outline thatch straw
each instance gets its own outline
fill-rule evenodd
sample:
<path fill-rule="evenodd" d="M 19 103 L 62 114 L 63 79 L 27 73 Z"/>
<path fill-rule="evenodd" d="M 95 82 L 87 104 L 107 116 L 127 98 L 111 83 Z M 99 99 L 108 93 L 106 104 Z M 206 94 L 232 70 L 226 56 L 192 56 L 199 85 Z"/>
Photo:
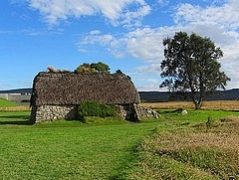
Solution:
<path fill-rule="evenodd" d="M 39 106 L 48 104 L 49 105 L 74 105 L 89 101 L 96 101 L 101 103 L 110 104 L 126 104 L 139 103 L 140 99 L 139 95 L 135 87 L 130 78 L 123 74 L 86 74 L 64 73 L 51 73 L 41 72 L 35 77 L 33 87 L 33 91 L 31 101 L 31 105 L 35 105 Z"/>

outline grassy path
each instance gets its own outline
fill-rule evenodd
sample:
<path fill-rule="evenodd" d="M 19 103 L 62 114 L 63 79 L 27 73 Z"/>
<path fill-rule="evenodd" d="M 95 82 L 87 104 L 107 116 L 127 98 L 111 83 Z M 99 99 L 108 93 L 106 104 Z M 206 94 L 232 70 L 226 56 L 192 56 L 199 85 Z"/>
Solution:
<path fill-rule="evenodd" d="M 134 161 L 134 149 L 139 143 L 144 136 L 151 133 L 153 129 L 157 126 L 158 122 L 142 123 L 134 124 L 126 122 L 122 123 L 103 125 L 85 125 L 78 122 L 57 122 L 39 125 L 24 125 L 29 112 L 7 113 L 1 112 L 0 115 L 0 168 L 0 179 L 88 179 L 119 179 L 130 167 Z"/>

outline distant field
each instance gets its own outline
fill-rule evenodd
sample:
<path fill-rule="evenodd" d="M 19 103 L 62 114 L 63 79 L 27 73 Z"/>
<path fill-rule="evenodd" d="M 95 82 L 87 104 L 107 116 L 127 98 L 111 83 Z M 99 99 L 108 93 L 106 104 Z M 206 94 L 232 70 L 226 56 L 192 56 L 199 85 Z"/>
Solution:
<path fill-rule="evenodd" d="M 215 110 L 238 110 L 239 112 L 239 101 L 233 100 L 229 101 L 229 100 L 221 101 L 204 101 L 202 107 L 202 109 Z M 179 101 L 181 102 L 176 101 L 174 102 L 167 102 L 149 103 L 142 103 L 139 105 L 149 107 L 156 109 L 156 108 L 161 109 L 175 109 L 179 108 L 192 109 L 194 108 L 194 104 L 191 102 Z"/>

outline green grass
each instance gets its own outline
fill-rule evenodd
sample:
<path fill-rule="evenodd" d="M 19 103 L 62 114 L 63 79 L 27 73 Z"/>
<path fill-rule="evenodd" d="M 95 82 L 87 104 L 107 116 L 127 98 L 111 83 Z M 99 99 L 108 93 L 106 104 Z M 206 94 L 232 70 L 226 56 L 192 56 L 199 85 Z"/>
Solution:
<path fill-rule="evenodd" d="M 0 98 L 0 108 L 5 107 L 11 107 L 18 106 L 18 104 L 7 100 L 3 98 Z"/>
<path fill-rule="evenodd" d="M 84 124 L 78 121 L 61 121 L 35 125 L 26 125 L 27 112 L 19 112 L 15 113 L 9 112 L 0 112 L 0 145 L 0 179 L 119 179 L 130 167 L 135 160 L 136 162 L 135 148 L 140 142 L 143 137 L 151 132 L 157 125 L 157 121 L 150 123 L 130 123 L 125 121 L 114 123 L 112 121 L 93 124 Z"/>
<path fill-rule="evenodd" d="M 174 120 L 176 120 L 180 122 L 187 121 L 191 122 L 189 123 L 194 123 L 202 122 L 208 119 L 208 117 L 212 117 L 214 119 L 218 119 L 231 115 L 238 115 L 238 112 L 232 111 L 214 110 L 197 110 L 197 111 L 189 109 L 187 115 L 182 115 L 179 113 L 175 112 L 175 110 L 172 110 L 168 109 L 166 110 L 158 110 L 163 118 L 167 121 Z"/>
<path fill-rule="evenodd" d="M 30 112 L 0 112 L 0 179 L 107 179 L 111 180 L 116 179 L 218 179 L 218 177 L 224 177 L 224 173 L 213 175 L 201 162 L 205 161 L 205 157 L 200 157 L 208 150 L 203 148 L 198 151 L 194 149 L 191 151 L 178 151 L 170 142 L 175 145 L 174 139 L 178 136 L 178 145 L 181 146 L 187 144 L 182 140 L 189 134 L 194 137 L 203 130 L 214 133 L 214 129 L 205 129 L 205 124 L 209 114 L 212 118 L 219 119 L 229 116 L 237 115 L 237 112 L 223 111 L 193 111 L 189 110 L 189 114 L 185 116 L 169 111 L 161 111 L 162 117 L 158 120 L 145 120 L 140 123 L 131 123 L 126 121 L 118 120 L 94 118 L 87 120 L 88 124 L 77 121 L 59 121 L 33 125 L 29 125 L 28 120 Z M 214 157 L 222 152 L 214 150 L 216 152 L 211 152 L 207 155 Z M 195 157 L 199 157 L 198 161 Z M 223 158 L 221 162 L 225 162 Z"/>

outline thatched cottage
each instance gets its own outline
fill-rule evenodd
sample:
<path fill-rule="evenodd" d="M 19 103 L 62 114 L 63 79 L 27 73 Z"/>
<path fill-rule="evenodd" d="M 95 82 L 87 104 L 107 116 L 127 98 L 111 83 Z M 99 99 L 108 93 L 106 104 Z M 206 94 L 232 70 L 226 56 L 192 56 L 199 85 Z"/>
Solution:
<path fill-rule="evenodd" d="M 67 73 L 53 73 L 41 72 L 34 78 L 31 102 L 32 109 L 30 121 L 33 123 L 45 121 L 50 121 L 60 119 L 75 119 L 77 114 L 77 106 L 82 103 L 90 101 L 96 101 L 100 103 L 106 104 L 113 105 L 117 106 L 121 115 L 126 119 L 137 118 L 137 110 L 135 109 L 136 105 L 140 102 L 140 98 L 138 93 L 134 85 L 128 76 L 119 73 L 113 74 L 78 74 L 69 72 Z"/>

